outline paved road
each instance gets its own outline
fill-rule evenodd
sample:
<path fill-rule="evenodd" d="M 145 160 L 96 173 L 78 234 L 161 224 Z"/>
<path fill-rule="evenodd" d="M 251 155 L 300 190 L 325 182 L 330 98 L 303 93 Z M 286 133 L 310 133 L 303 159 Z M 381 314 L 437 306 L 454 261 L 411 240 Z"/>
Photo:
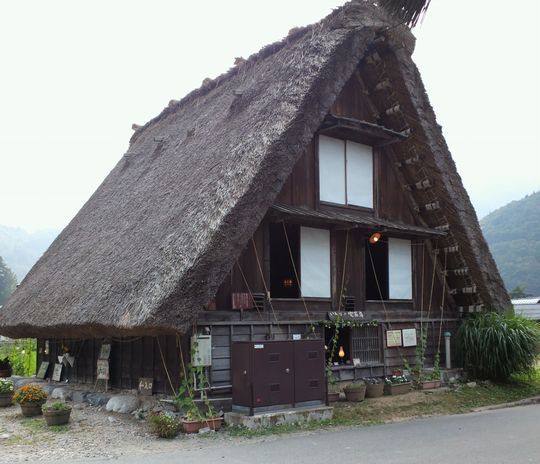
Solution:
<path fill-rule="evenodd" d="M 119 460 L 109 461 L 91 460 L 86 463 L 159 464 L 179 463 L 186 464 L 228 463 L 243 464 L 308 464 L 377 463 L 399 464 L 420 463 L 439 464 L 454 463 L 509 463 L 513 464 L 530 463 L 540 463 L 540 404 L 463 415 L 439 417 L 378 426 L 328 431 L 238 443 L 208 443 L 208 447 L 175 453 L 127 456 Z"/>

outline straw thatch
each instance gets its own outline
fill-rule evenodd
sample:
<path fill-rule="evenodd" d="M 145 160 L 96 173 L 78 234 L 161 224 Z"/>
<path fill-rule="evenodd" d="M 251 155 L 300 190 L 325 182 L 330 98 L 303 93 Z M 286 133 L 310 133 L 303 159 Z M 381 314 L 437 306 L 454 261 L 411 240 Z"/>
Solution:
<path fill-rule="evenodd" d="M 94 194 L 29 273 L 0 314 L 0 333 L 10 336 L 83 337 L 100 335 L 153 334 L 185 330 L 193 321 L 197 313 L 211 298 L 276 197 L 298 158 L 323 120 L 331 105 L 377 35 L 393 23 L 373 4 L 357 0 L 346 5 L 314 25 L 293 31 L 283 41 L 270 45 L 215 80 L 209 81 L 179 102 L 173 102 L 157 117 L 135 132 L 128 151 Z M 407 46 L 409 59 L 414 38 L 406 28 L 393 28 L 394 42 Z M 486 296 L 495 302 L 505 298 L 484 285 Z M 433 115 L 428 113 L 426 123 L 442 138 Z M 450 173 L 453 188 L 464 190 L 458 176 Z M 489 261 L 487 271 L 500 280 L 495 266 Z M 439 150 L 434 155 L 449 158 L 448 152 Z M 481 247 L 475 259 L 482 260 L 484 251 Z"/>

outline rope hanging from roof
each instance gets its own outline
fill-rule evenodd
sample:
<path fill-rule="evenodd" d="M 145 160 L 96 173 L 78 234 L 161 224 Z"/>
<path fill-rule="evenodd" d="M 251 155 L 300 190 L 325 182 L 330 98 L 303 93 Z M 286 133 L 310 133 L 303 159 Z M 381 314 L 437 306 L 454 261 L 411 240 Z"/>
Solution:
<path fill-rule="evenodd" d="M 271 310 L 275 321 L 277 324 L 278 320 L 271 300 L 271 296 L 270 293 L 266 284 L 265 278 L 259 258 L 255 242 L 253 238 L 254 237 L 251 237 L 251 241 L 253 246 L 254 252 L 256 259 L 258 267 L 259 272 L 262 280 Z"/>

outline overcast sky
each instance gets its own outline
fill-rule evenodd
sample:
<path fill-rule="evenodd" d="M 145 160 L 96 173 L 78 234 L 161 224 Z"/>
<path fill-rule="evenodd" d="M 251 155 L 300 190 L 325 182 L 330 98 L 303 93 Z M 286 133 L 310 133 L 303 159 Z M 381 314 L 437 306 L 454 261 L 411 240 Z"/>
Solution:
<path fill-rule="evenodd" d="M 248 56 L 266 44 L 282 38 L 292 27 L 315 22 L 344 2 L 339 0 L 276 0 L 265 2 L 239 0 L 194 2 L 156 0 L 148 1 L 32 1 L 0 2 L 0 224 L 23 227 L 30 230 L 64 227 L 127 150 L 132 123 L 144 123 L 160 112 L 171 99 L 179 99 L 209 77 L 214 77 L 231 67 L 236 56 Z M 480 216 L 540 188 L 540 3 L 536 0 L 516 0 L 511 3 L 501 0 L 434 0 L 422 25 L 414 29 L 418 39 L 414 56 L 459 171 Z"/>

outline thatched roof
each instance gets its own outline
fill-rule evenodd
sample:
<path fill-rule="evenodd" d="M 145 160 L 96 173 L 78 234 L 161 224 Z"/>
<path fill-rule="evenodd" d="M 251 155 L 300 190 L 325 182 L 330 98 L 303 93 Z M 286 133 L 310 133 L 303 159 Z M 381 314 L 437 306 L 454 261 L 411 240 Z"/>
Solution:
<path fill-rule="evenodd" d="M 276 197 L 297 160 L 328 112 L 336 97 L 378 35 L 394 24 L 372 3 L 354 0 L 314 25 L 292 31 L 283 41 L 270 45 L 215 80 L 209 81 L 177 103 L 173 102 L 158 116 L 135 132 L 128 151 L 94 194 L 32 269 L 0 313 L 0 333 L 13 337 L 32 336 L 53 337 L 164 333 L 185 330 L 193 321 L 197 313 L 211 298 Z M 498 272 L 489 258 L 477 277 L 489 302 L 498 303 L 504 300 L 504 290 L 485 284 L 484 270 L 498 283 Z M 473 259 L 484 261 L 487 251 L 470 203 L 459 206 L 467 209 L 457 221 L 466 229 L 472 220 L 477 241 L 481 245 Z M 391 28 L 393 46 L 407 50 L 408 66 L 415 70 L 410 60 L 414 39 L 407 28 Z M 433 114 L 427 113 L 424 123 L 434 135 L 441 164 L 451 162 Z M 452 164 L 444 182 L 450 182 L 454 189 L 465 192 Z M 430 106 L 421 87 L 415 105 Z"/>

